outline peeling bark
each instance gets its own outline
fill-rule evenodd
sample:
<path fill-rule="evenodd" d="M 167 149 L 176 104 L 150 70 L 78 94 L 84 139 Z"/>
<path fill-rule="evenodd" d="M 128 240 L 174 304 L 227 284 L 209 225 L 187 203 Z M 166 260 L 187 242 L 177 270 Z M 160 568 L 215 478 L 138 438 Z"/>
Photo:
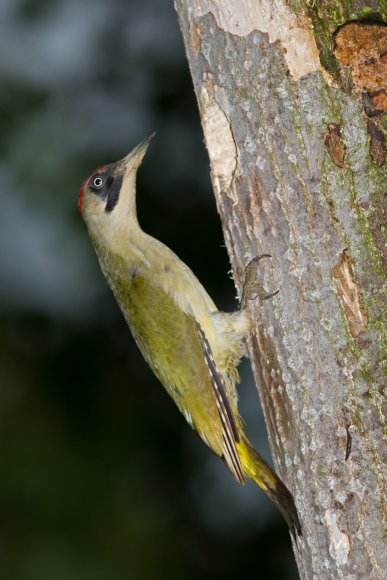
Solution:
<path fill-rule="evenodd" d="M 321 65 L 317 46 L 325 46 L 324 62 L 334 62 L 334 25 L 327 21 L 330 38 L 314 38 L 318 12 L 303 11 L 294 12 L 289 2 L 277 0 L 175 0 L 199 107 L 210 161 L 213 186 L 236 283 L 239 289 L 245 265 L 258 254 L 270 252 L 274 259 L 260 270 L 266 291 L 281 290 L 257 315 L 256 305 L 250 305 L 257 322 L 249 342 L 249 351 L 263 406 L 275 467 L 293 494 L 302 520 L 304 534 L 295 550 L 301 578 L 335 579 L 384 578 L 386 566 L 383 533 L 383 505 L 384 497 L 382 365 L 383 289 L 382 229 L 386 170 L 379 155 L 377 164 L 372 159 L 363 97 L 340 73 L 340 61 L 328 70 Z"/>
<path fill-rule="evenodd" d="M 327 129 L 326 133 L 324 135 L 324 142 L 328 153 L 333 163 L 339 167 L 344 169 L 345 165 L 344 159 L 345 153 L 345 145 L 341 136 L 340 127 L 337 123 L 329 123 Z"/>
<path fill-rule="evenodd" d="M 335 37 L 335 45 L 334 54 L 342 66 L 349 66 L 353 84 L 365 91 L 372 94 L 377 91 L 385 91 L 387 88 L 387 27 L 379 23 L 359 23 L 351 22 L 340 28 Z"/>

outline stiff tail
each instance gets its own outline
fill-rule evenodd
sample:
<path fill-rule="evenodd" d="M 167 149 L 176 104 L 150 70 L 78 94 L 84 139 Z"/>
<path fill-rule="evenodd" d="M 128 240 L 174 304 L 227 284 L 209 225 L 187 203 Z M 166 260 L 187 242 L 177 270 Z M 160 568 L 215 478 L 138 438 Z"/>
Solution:
<path fill-rule="evenodd" d="M 302 530 L 294 500 L 292 495 L 285 485 L 254 449 L 248 441 L 246 437 L 242 436 L 241 442 L 236 444 L 244 472 L 259 485 L 282 514 L 296 543 L 297 537 L 302 535 Z"/>

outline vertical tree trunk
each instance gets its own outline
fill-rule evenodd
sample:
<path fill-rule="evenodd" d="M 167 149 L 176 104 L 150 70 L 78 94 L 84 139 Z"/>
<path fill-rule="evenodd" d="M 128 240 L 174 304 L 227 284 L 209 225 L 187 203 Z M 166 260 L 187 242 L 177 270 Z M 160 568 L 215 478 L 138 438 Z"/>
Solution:
<path fill-rule="evenodd" d="M 198 102 L 211 165 L 212 181 L 234 275 L 239 289 L 245 265 L 256 254 L 271 253 L 272 261 L 267 260 L 258 274 L 268 292 L 280 288 L 279 294 L 265 304 L 248 346 L 263 406 L 276 469 L 294 494 L 303 526 L 303 537 L 295 551 L 301 578 L 385 578 L 383 531 L 383 486 L 382 335 L 383 325 L 382 292 L 383 269 L 382 254 L 383 193 L 386 188 L 384 154 L 387 95 L 387 28 L 379 23 L 348 23 L 335 34 L 339 27 L 364 15 L 382 18 L 382 2 L 372 1 L 375 13 L 366 12 L 361 1 L 353 2 L 358 12 L 352 11 L 351 2 L 289 2 L 277 0 L 175 0 Z"/>

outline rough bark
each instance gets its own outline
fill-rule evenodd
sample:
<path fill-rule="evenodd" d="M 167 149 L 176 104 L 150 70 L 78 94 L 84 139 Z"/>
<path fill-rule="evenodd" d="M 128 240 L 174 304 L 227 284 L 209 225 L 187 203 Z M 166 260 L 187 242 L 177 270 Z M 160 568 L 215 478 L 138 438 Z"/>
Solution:
<path fill-rule="evenodd" d="M 383 285 L 382 234 L 386 170 L 384 155 L 385 53 L 384 44 L 386 28 L 373 23 L 361 42 L 358 29 L 344 28 L 335 36 L 338 27 L 362 15 L 362 2 L 339 2 L 297 2 L 297 13 L 292 2 L 273 0 L 175 0 L 199 107 L 210 162 L 214 190 L 235 279 L 239 290 L 245 265 L 255 255 L 269 252 L 274 258 L 259 271 L 267 292 L 280 288 L 280 293 L 264 305 L 258 318 L 256 304 L 249 305 L 258 322 L 249 342 L 249 351 L 265 415 L 274 462 L 280 475 L 294 494 L 303 526 L 303 536 L 295 552 L 301 578 L 383 578 L 385 574 L 383 527 L 383 402 L 382 379 Z M 374 0 L 375 18 L 383 17 L 383 8 Z M 372 83 L 359 79 L 361 65 L 365 67 L 364 77 L 374 77 Z M 344 53 L 349 41 L 345 36 L 353 37 L 348 56 Z"/>

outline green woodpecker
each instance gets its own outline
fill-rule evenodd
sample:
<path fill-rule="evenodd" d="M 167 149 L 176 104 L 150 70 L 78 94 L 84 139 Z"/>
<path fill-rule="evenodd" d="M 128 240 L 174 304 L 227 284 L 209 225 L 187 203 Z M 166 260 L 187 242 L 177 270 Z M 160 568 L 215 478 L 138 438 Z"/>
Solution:
<path fill-rule="evenodd" d="M 247 437 L 242 420 L 238 414 L 236 384 L 238 380 L 237 366 L 246 351 L 245 338 L 251 327 L 251 321 L 244 303 L 257 294 L 257 286 L 250 277 L 256 275 L 256 258 L 246 270 L 245 295 L 241 310 L 231 313 L 219 312 L 212 300 L 190 269 L 165 245 L 142 231 L 137 219 L 136 204 L 136 174 L 149 144 L 151 137 L 142 142 L 122 160 L 97 168 L 82 184 L 78 198 L 78 207 L 85 221 L 102 269 L 137 344 L 147 362 L 190 425 L 215 454 L 221 457 L 236 480 L 241 484 L 245 483 L 245 475 L 253 479 L 265 492 L 282 513 L 294 538 L 301 533 L 301 527 L 292 495 L 284 484 L 253 448 Z"/>

